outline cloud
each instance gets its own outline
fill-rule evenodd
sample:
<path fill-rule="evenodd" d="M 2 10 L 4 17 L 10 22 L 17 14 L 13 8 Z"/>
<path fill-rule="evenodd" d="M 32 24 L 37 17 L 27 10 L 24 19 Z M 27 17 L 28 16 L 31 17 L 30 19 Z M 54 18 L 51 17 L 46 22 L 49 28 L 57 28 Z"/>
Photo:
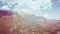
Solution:
<path fill-rule="evenodd" d="M 57 1 L 60 3 L 60 0 Z"/>
<path fill-rule="evenodd" d="M 7 6 L 8 6 L 9 9 L 14 8 L 12 10 L 18 10 L 18 11 L 21 11 L 22 10 L 25 12 L 24 10 L 27 10 L 29 12 L 29 11 L 36 12 L 37 14 L 38 12 L 42 12 L 41 10 L 46 10 L 46 9 L 48 10 L 48 9 L 51 9 L 52 6 L 51 6 L 51 0 L 10 0 L 9 2 L 8 0 L 4 0 L 8 4 Z M 12 7 L 12 6 L 15 6 L 15 7 Z M 16 6 L 15 4 L 17 4 Z M 23 10 L 23 9 L 25 9 Z M 9 8 L 10 7 L 10 8 Z"/>
<path fill-rule="evenodd" d="M 16 10 L 19 9 L 20 10 L 24 9 L 29 10 L 33 12 L 37 12 L 38 14 L 39 11 L 42 12 L 41 10 L 47 10 L 51 9 L 52 6 L 51 1 L 52 0 L 34 0 L 36 1 L 30 0 L 19 0 L 20 2 L 19 1 L 17 7 L 16 5 Z"/>
<path fill-rule="evenodd" d="M 7 6 L 4 6 L 0 9 L 3 10 L 10 10 Z"/>

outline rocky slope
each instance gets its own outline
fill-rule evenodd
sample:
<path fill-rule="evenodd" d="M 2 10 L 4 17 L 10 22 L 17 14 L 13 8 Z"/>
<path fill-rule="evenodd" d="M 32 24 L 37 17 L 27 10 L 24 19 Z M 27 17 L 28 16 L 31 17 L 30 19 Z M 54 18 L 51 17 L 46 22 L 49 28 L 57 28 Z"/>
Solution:
<path fill-rule="evenodd" d="M 0 34 L 57 34 L 57 30 L 58 32 L 60 29 L 60 21 L 56 20 L 48 19 L 41 16 L 29 15 L 25 14 L 21 15 L 22 14 L 14 14 L 10 16 L 4 16 L 0 17 Z"/>

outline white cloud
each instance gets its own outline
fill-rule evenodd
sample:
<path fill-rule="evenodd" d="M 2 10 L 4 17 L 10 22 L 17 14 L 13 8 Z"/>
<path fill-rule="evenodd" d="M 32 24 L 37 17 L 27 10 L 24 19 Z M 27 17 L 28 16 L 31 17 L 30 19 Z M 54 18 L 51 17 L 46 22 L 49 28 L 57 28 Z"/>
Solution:
<path fill-rule="evenodd" d="M 3 0 L 8 3 L 9 6 L 13 5 L 13 4 L 17 3 L 18 5 L 16 5 L 16 8 L 14 8 L 14 10 L 18 10 L 18 11 L 23 10 L 24 11 L 24 10 L 27 10 L 29 12 L 29 11 L 35 12 L 35 11 L 38 12 L 38 10 L 41 11 L 42 8 L 43 8 L 43 10 L 46 10 L 46 9 L 51 9 L 52 6 L 51 6 L 51 0 L 35 0 L 34 2 L 33 0 Z M 41 8 L 41 6 L 43 7 Z M 23 10 L 24 9 L 24 10 Z"/>
<path fill-rule="evenodd" d="M 46 10 L 51 9 L 52 5 L 51 7 L 51 0 L 38 0 L 34 1 L 30 0 L 18 0 L 21 1 L 17 3 L 19 3 L 16 8 L 17 9 L 21 10 L 24 9 L 29 10 L 33 12 L 39 10 L 40 12 L 42 8 L 43 8 L 43 10 L 44 10 L 48 9 Z M 42 7 L 41 9 L 41 5 Z"/>
<path fill-rule="evenodd" d="M 10 10 L 7 6 L 4 6 L 0 9 L 3 10 Z"/>
<path fill-rule="evenodd" d="M 21 13 L 26 14 L 32 14 L 32 11 L 26 9 L 22 9 L 21 11 L 20 9 Z"/>
<path fill-rule="evenodd" d="M 60 0 L 57 1 L 60 2 Z"/>
<path fill-rule="evenodd" d="M 19 7 L 22 6 L 22 8 L 26 6 L 29 7 L 28 9 L 31 9 L 33 12 L 34 10 L 39 10 L 40 6 L 43 6 L 44 9 L 46 7 L 46 10 L 48 7 L 51 7 L 51 0 L 36 0 L 36 1 L 33 1 L 33 0 L 5 0 L 5 2 L 7 2 L 9 5 L 12 5 L 12 4 L 18 3 L 17 7 L 16 8 L 18 8 Z M 26 7 L 25 9 L 27 9 Z M 24 5 L 26 5 L 24 6 Z"/>

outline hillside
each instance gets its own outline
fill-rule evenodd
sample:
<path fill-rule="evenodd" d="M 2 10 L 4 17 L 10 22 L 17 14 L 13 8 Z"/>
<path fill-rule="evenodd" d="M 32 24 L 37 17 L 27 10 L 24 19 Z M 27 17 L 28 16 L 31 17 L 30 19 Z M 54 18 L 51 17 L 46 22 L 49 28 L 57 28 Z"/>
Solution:
<path fill-rule="evenodd" d="M 2 16 L 0 19 L 0 34 L 56 34 L 57 31 L 60 30 L 60 22 L 56 20 L 48 19 L 44 17 L 40 16 L 31 15 L 23 14 L 24 15 L 19 14 L 15 14 L 11 16 Z"/>

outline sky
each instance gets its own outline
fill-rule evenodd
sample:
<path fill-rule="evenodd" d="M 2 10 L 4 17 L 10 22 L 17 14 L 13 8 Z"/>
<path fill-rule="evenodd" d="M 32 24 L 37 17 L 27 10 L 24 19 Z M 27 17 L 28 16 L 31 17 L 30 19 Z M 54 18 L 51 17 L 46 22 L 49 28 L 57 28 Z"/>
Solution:
<path fill-rule="evenodd" d="M 43 16 L 50 19 L 55 19 L 60 20 L 60 15 L 59 17 L 60 13 L 60 0 L 12 0 L 14 1 L 10 0 L 0 0 L 0 10 L 4 10 L 2 9 L 7 10 L 13 10 L 18 12 L 19 13 L 32 14 L 34 14 L 38 16 Z"/>

